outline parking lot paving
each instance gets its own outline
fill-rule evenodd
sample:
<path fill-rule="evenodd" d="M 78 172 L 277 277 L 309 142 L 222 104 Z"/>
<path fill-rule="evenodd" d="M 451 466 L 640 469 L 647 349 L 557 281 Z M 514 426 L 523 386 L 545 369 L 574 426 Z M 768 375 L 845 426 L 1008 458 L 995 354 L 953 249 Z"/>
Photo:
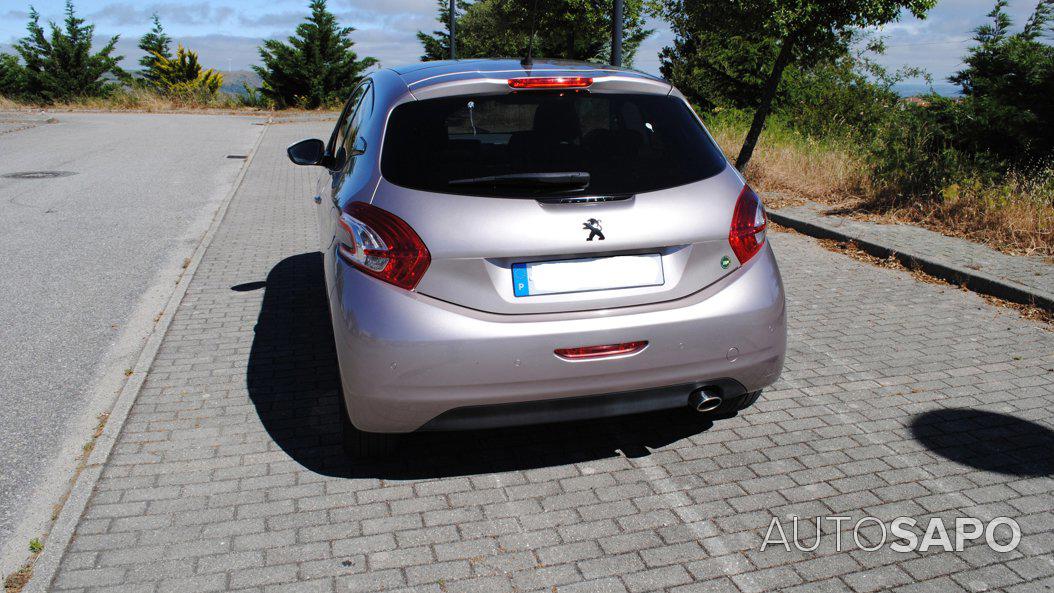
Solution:
<path fill-rule="evenodd" d="M 790 347 L 782 380 L 745 414 L 715 422 L 682 411 L 512 430 L 413 435 L 397 460 L 367 464 L 343 457 L 339 441 L 335 358 L 318 253 L 312 192 L 314 171 L 289 165 L 282 149 L 293 140 L 326 133 L 318 123 L 271 126 L 211 246 L 205 254 L 50 586 L 53 591 L 548 591 L 739 591 L 1050 591 L 1054 579 L 1054 333 L 969 293 L 916 280 L 905 272 L 873 267 L 825 250 L 808 237 L 772 234 L 788 292 Z M 924 529 L 930 519 L 1013 517 L 1023 534 L 1015 551 L 996 552 L 979 540 L 966 541 L 963 551 L 891 551 L 888 543 L 871 552 L 883 535 L 875 522 L 853 525 L 867 515 L 886 522 L 905 515 Z M 791 516 L 800 517 L 798 539 L 805 548 L 817 541 L 814 518 L 846 516 L 839 529 L 825 520 L 814 551 L 763 545 L 774 517 L 790 532 Z"/>
<path fill-rule="evenodd" d="M 881 247 L 880 252 L 871 251 L 873 255 L 885 257 L 894 254 L 914 260 L 925 260 L 925 271 L 956 283 L 964 282 L 974 290 L 1023 303 L 1032 304 L 1049 309 L 1054 308 L 1054 262 L 1049 258 L 1038 255 L 1010 255 L 981 244 L 956 237 L 948 236 L 926 228 L 906 223 L 885 224 L 828 213 L 831 208 L 815 202 L 807 201 L 803 204 L 785 207 L 769 213 L 774 221 L 812 236 L 851 240 Z"/>

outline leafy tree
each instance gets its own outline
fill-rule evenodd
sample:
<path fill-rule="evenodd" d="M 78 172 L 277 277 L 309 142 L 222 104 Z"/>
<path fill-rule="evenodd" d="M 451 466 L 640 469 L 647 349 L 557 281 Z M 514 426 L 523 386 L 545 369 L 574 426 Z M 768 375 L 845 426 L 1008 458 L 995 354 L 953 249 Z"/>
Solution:
<path fill-rule="evenodd" d="M 198 61 L 197 53 L 186 49 L 179 43 L 175 58 L 169 58 L 157 53 L 153 54 L 156 60 L 154 66 L 157 76 L 157 86 L 167 93 L 181 95 L 192 94 L 208 96 L 214 96 L 222 85 L 223 78 L 221 74 L 212 69 L 203 70 Z"/>
<path fill-rule="evenodd" d="M 665 47 L 660 53 L 660 72 L 696 104 L 706 110 L 717 108 L 758 108 L 767 69 L 778 52 L 778 44 L 775 39 L 743 34 L 719 40 L 717 35 L 707 31 L 695 31 L 688 26 L 687 19 L 675 18 L 672 22 L 675 37 L 673 46 Z"/>
<path fill-rule="evenodd" d="M 747 32 L 733 37 L 721 39 L 710 31 L 691 31 L 682 18 L 674 22 L 674 45 L 660 51 L 660 72 L 686 95 L 694 103 L 706 110 L 718 108 L 757 109 L 768 74 L 779 50 L 778 40 Z M 807 91 L 826 92 L 832 89 L 822 87 L 821 81 L 837 86 L 869 83 L 866 74 L 879 67 L 866 56 L 872 53 L 881 53 L 885 50 L 880 41 L 859 33 L 846 32 L 840 39 L 823 50 L 787 66 L 774 102 L 774 109 L 787 102 L 805 100 Z M 851 47 L 864 45 L 864 50 L 852 51 Z"/>
<path fill-rule="evenodd" d="M 19 96 L 24 93 L 26 83 L 24 70 L 19 62 L 17 57 L 6 53 L 0 53 L 0 96 L 15 97 Z"/>
<path fill-rule="evenodd" d="M 499 57 L 524 57 L 530 40 L 532 12 L 536 7 L 533 55 L 555 58 L 608 62 L 611 54 L 611 26 L 612 0 L 551 0 L 539 2 L 532 0 L 458 0 L 456 22 L 457 58 Z M 644 28 L 644 0 L 625 0 L 623 53 L 624 63 L 631 64 L 639 44 L 653 32 Z M 438 19 L 443 28 L 430 34 L 418 31 L 417 36 L 424 49 L 422 60 L 448 59 L 450 54 L 448 0 L 438 0 Z"/>
<path fill-rule="evenodd" d="M 725 44 L 727 40 L 739 38 L 748 46 L 756 48 L 758 62 L 767 64 L 752 123 L 736 162 L 737 168 L 743 169 L 749 161 L 773 104 L 785 70 L 792 65 L 807 65 L 832 54 L 845 45 L 853 30 L 884 24 L 896 20 L 904 8 L 921 19 L 936 0 L 739 0 L 733 3 L 726 0 L 662 0 L 661 12 L 689 44 L 687 49 L 698 51 L 702 44 L 713 43 Z"/>
<path fill-rule="evenodd" d="M 125 75 L 117 64 L 124 57 L 112 55 L 118 40 L 116 34 L 98 53 L 92 53 L 93 24 L 86 25 L 84 20 L 76 16 L 72 0 L 67 0 L 63 29 L 53 22 L 49 23 L 50 38 L 40 24 L 40 14 L 31 6 L 27 27 L 28 35 L 17 42 L 15 47 L 25 64 L 26 88 L 28 93 L 45 101 L 67 100 L 80 96 L 98 96 L 103 94 L 112 86 L 105 78 L 108 74 L 119 78 Z"/>
<path fill-rule="evenodd" d="M 160 22 L 158 15 L 154 14 L 152 18 L 153 28 L 139 39 L 138 47 L 147 54 L 139 60 L 142 71 L 142 78 L 150 85 L 157 86 L 159 81 L 158 65 L 161 59 L 171 60 L 172 56 L 170 46 L 172 39 L 165 32 Z"/>
<path fill-rule="evenodd" d="M 280 107 L 297 106 L 312 108 L 340 101 L 347 97 L 367 69 L 378 62 L 375 58 L 367 57 L 360 60 L 352 49 L 354 42 L 349 38 L 355 28 L 338 26 L 335 16 L 327 10 L 326 0 L 311 0 L 311 15 L 297 27 L 295 35 L 288 38 L 288 44 L 275 40 L 267 40 L 259 50 L 264 65 L 252 67 L 263 80 L 261 92 Z"/>
<path fill-rule="evenodd" d="M 908 78 L 926 77 L 925 73 L 916 68 L 902 68 L 892 72 L 875 62 L 873 57 L 884 52 L 884 45 L 880 39 L 868 34 L 855 33 L 843 43 L 831 47 L 822 55 L 787 67 L 773 103 L 773 115 L 779 115 L 781 124 L 809 138 L 819 140 L 868 142 L 891 115 L 900 99 L 893 86 Z M 768 58 L 775 54 L 775 41 L 731 39 L 724 44 L 711 43 L 695 44 L 691 48 L 678 36 L 675 47 L 666 48 L 661 57 L 663 74 L 706 113 L 727 110 L 746 111 L 757 108 L 764 83 Z M 729 117 L 742 121 L 738 114 Z"/>
<path fill-rule="evenodd" d="M 869 143 L 877 132 L 896 112 L 900 97 L 893 87 L 907 78 L 929 77 L 921 69 L 909 67 L 891 71 L 874 62 L 873 55 L 884 52 L 882 41 L 861 39 L 862 49 L 850 51 L 823 61 L 809 68 L 788 68 L 785 72 L 777 102 L 776 110 L 800 132 L 812 138 L 851 141 L 859 145 Z"/>

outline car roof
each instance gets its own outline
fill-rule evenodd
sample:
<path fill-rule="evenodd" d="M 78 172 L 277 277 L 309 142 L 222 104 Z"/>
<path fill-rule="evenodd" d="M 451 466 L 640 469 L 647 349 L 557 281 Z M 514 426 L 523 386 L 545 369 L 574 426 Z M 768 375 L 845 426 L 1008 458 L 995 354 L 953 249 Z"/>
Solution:
<path fill-rule="evenodd" d="M 413 86 L 418 89 L 447 80 L 450 75 L 457 75 L 460 80 L 475 73 L 480 79 L 499 72 L 512 77 L 536 74 L 553 75 L 565 74 L 584 75 L 617 74 L 622 77 L 637 78 L 650 81 L 666 83 L 664 79 L 632 69 L 596 63 L 569 60 L 535 59 L 529 67 L 525 67 L 520 59 L 502 58 L 500 59 L 475 59 L 430 61 L 386 68 L 398 75 L 407 86 Z"/>

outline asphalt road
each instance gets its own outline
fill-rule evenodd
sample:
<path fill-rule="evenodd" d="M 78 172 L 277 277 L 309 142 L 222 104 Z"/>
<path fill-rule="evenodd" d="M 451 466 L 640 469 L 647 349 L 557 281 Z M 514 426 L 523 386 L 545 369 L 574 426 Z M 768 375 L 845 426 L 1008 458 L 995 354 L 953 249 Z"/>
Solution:
<path fill-rule="evenodd" d="M 2 561 L 26 554 L 26 538 L 43 527 L 99 412 L 108 408 L 135 358 L 182 270 L 183 260 L 191 255 L 246 161 L 226 157 L 247 154 L 262 131 L 261 119 L 235 116 L 77 113 L 52 115 L 58 121 L 24 126 L 12 124 L 0 129 L 0 404 L 0 544 L 4 544 Z M 20 179 L 3 176 L 26 171 L 56 171 L 68 173 L 61 177 Z"/>

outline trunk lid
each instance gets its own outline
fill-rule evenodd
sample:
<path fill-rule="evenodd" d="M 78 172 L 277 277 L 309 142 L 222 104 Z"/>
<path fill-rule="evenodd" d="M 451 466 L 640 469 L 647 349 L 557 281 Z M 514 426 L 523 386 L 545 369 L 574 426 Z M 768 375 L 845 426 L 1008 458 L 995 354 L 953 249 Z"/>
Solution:
<path fill-rule="evenodd" d="M 504 314 L 519 314 L 582 311 L 646 304 L 676 299 L 698 292 L 739 266 L 727 238 L 733 209 L 743 183 L 730 171 L 683 187 L 607 202 L 588 204 L 547 204 L 534 199 L 433 194 L 382 184 L 373 203 L 402 217 L 420 235 L 431 255 L 431 264 L 416 289 L 419 293 L 473 309 Z M 662 263 L 663 284 L 659 285 L 516 297 L 513 266 L 518 263 L 620 256 L 629 254 L 660 254 Z M 582 227 L 590 219 L 599 220 L 605 240 L 586 241 L 591 231 Z"/>
<path fill-rule="evenodd" d="M 682 99 L 662 94 L 549 91 L 456 95 L 410 102 L 397 106 L 390 115 L 381 156 L 382 177 L 372 203 L 401 217 L 418 233 L 430 252 L 431 264 L 416 288 L 419 293 L 473 309 L 504 314 L 528 314 L 598 310 L 673 300 L 700 291 L 740 265 L 728 243 L 732 214 L 743 182 Z M 567 262 L 556 267 L 542 262 Z"/>

